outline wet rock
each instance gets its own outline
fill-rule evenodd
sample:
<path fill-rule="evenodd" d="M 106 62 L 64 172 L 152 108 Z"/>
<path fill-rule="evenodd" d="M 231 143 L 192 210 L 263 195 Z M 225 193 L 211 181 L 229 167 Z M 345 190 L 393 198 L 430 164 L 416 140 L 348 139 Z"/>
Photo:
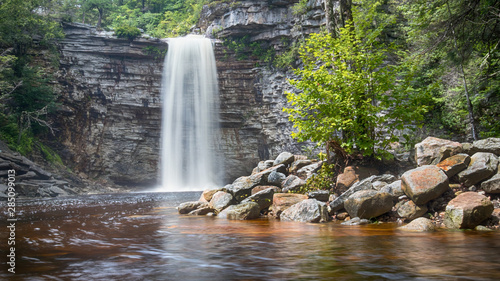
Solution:
<path fill-rule="evenodd" d="M 444 223 L 447 228 L 462 229 L 473 229 L 483 221 L 490 217 L 494 209 L 492 202 L 486 197 L 473 192 L 466 192 L 459 195 L 447 204 L 444 219 Z"/>
<path fill-rule="evenodd" d="M 21 183 L 16 183 L 16 193 L 17 193 L 22 196 L 31 197 L 39 197 L 40 195 L 38 191 L 39 187 L 38 185 L 24 182 L 19 182 Z"/>
<path fill-rule="evenodd" d="M 430 232 L 435 231 L 435 226 L 431 220 L 426 218 L 421 217 L 412 221 L 408 224 L 404 226 L 397 228 L 400 230 L 414 232 Z"/>
<path fill-rule="evenodd" d="M 218 214 L 218 218 L 224 218 L 232 220 L 249 220 L 258 218 L 260 215 L 260 208 L 258 203 L 252 202 L 244 202 L 246 203 L 241 203 L 237 205 L 232 205 L 228 207 Z"/>
<path fill-rule="evenodd" d="M 204 202 L 197 201 L 193 201 L 191 202 L 187 202 L 180 204 L 177 208 L 179 213 L 182 214 L 186 214 L 190 213 L 190 212 L 203 207 L 207 207 L 209 206 L 208 203 Z"/>
<path fill-rule="evenodd" d="M 486 139 L 474 141 L 471 148 L 470 149 L 470 153 L 475 154 L 473 153 L 481 152 L 494 153 L 492 154 L 500 155 L 500 138 L 488 138 Z"/>
<path fill-rule="evenodd" d="M 500 193 L 500 174 L 498 173 L 488 180 L 485 181 L 481 183 L 481 189 L 482 189 L 487 193 Z"/>
<path fill-rule="evenodd" d="M 311 191 L 306 194 L 308 197 L 308 199 L 315 199 L 322 202 L 326 202 L 329 200 L 329 196 L 330 194 L 328 190 L 318 190 L 314 191 Z"/>
<path fill-rule="evenodd" d="M 66 191 L 62 189 L 57 186 L 52 186 L 50 187 L 45 189 L 45 192 L 51 197 L 63 196 L 67 196 L 70 195 Z"/>
<path fill-rule="evenodd" d="M 310 160 L 305 159 L 301 160 L 297 160 L 292 163 L 289 169 L 289 173 L 292 174 L 296 173 L 298 170 L 304 167 L 312 164 L 313 162 Z M 297 156 L 296 157 L 297 159 Z"/>
<path fill-rule="evenodd" d="M 234 197 L 229 193 L 222 191 L 218 191 L 213 195 L 209 204 L 210 208 L 211 208 L 217 213 L 221 212 L 221 211 L 229 206 L 235 202 Z"/>
<path fill-rule="evenodd" d="M 425 205 L 419 205 L 421 206 L 416 205 L 413 201 L 409 200 L 400 205 L 397 209 L 397 213 L 399 217 L 404 218 L 408 220 L 413 220 L 424 215 L 428 210 L 427 206 Z"/>
<path fill-rule="evenodd" d="M 355 193 L 348 197 L 344 203 L 344 207 L 351 217 L 356 217 L 368 219 L 377 217 L 392 210 L 393 204 L 392 196 L 387 193 L 380 193 L 374 190 L 363 190 Z"/>
<path fill-rule="evenodd" d="M 313 174 L 317 172 L 322 167 L 323 163 L 323 161 L 319 161 L 319 162 L 314 163 L 303 167 L 297 171 L 297 176 L 303 179 L 307 179 L 308 178 Z"/>
<path fill-rule="evenodd" d="M 362 219 L 358 217 L 355 217 L 351 219 L 340 224 L 345 225 L 352 225 L 350 226 L 359 225 L 363 225 L 370 224 L 370 221 L 367 219 Z"/>
<path fill-rule="evenodd" d="M 452 177 L 463 170 L 465 170 L 468 166 L 471 160 L 469 155 L 461 153 L 462 154 L 457 154 L 448 158 L 447 158 L 436 165 L 438 167 L 442 169 L 450 179 Z"/>
<path fill-rule="evenodd" d="M 462 152 L 462 146 L 460 143 L 433 137 L 428 137 L 423 141 L 415 145 L 415 159 L 418 166 L 429 165 L 434 165 L 449 157 Z"/>
<path fill-rule="evenodd" d="M 286 175 L 282 173 L 276 171 L 272 171 L 268 176 L 267 183 L 270 185 L 272 185 L 280 187 L 282 186 L 282 182 L 286 179 Z"/>
<path fill-rule="evenodd" d="M 217 189 L 212 189 L 204 190 L 200 198 L 200 201 L 210 202 L 212 199 L 213 195 L 222 190 L 221 188 L 215 188 Z"/>
<path fill-rule="evenodd" d="M 249 197 L 243 200 L 242 203 L 249 202 L 254 202 L 258 204 L 259 204 L 260 211 L 270 207 L 273 203 L 274 189 L 272 188 L 268 188 L 252 195 Z"/>
<path fill-rule="evenodd" d="M 283 221 L 288 221 L 309 222 L 313 223 L 326 222 L 330 220 L 325 203 L 319 201 L 314 199 L 306 199 L 289 207 L 289 208 L 282 212 L 280 218 Z"/>
<path fill-rule="evenodd" d="M 235 199 L 239 202 L 245 198 L 251 195 L 251 192 L 253 188 L 264 183 L 265 183 L 263 172 L 250 176 L 245 176 L 237 178 L 233 183 L 224 187 L 223 190 L 227 192 L 232 194 Z"/>
<path fill-rule="evenodd" d="M 212 207 L 205 206 L 200 208 L 199 208 L 188 213 L 188 215 L 200 216 L 207 215 L 214 212 L 214 209 L 210 208 Z"/>
<path fill-rule="evenodd" d="M 437 198 L 447 190 L 449 189 L 449 180 L 445 173 L 437 167 L 433 165 L 426 165 L 406 172 L 402 176 L 402 190 L 410 199 L 418 205 L 422 205 L 425 204 L 431 200 Z"/>
<path fill-rule="evenodd" d="M 493 176 L 497 171 L 498 163 L 498 159 L 493 153 L 478 152 L 473 155 L 467 169 L 459 173 L 458 174 L 458 179 L 461 184 L 467 187 L 474 185 Z"/>
<path fill-rule="evenodd" d="M 279 217 L 281 213 L 282 212 L 287 209 L 291 206 L 302 201 L 307 199 L 307 196 L 302 194 L 280 193 L 275 193 L 273 197 L 273 201 L 272 210 L 276 217 Z"/>
<path fill-rule="evenodd" d="M 285 194 L 285 192 L 289 192 L 298 191 L 301 187 L 305 185 L 306 181 L 294 175 L 289 175 L 282 183 L 282 190 Z"/>
<path fill-rule="evenodd" d="M 294 156 L 292 153 L 288 152 L 283 152 L 278 155 L 278 156 L 274 161 L 273 166 L 281 165 L 282 164 L 286 166 L 290 165 L 294 160 Z"/>

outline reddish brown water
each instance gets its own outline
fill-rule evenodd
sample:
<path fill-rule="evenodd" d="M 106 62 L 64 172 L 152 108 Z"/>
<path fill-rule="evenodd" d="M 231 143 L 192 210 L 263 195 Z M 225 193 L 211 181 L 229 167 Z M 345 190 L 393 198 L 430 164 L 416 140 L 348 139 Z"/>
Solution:
<path fill-rule="evenodd" d="M 452 231 L 439 231 L 435 233 L 409 233 L 398 231 L 395 225 L 385 224 L 362 226 L 343 226 L 336 223 L 318 224 L 289 223 L 266 219 L 251 221 L 231 221 L 209 217 L 192 217 L 178 215 L 175 208 L 179 203 L 197 199 L 200 193 L 145 193 L 83 196 L 61 199 L 19 201 L 16 234 L 16 274 L 9 273 L 5 263 L 7 252 L 7 231 L 1 231 L 0 247 L 3 258 L 0 279 L 7 280 L 233 280 L 500 280 L 500 232 Z M 2 212 L 1 220 L 6 224 L 6 215 Z M 0 207 L 6 209 L 5 202 Z"/>

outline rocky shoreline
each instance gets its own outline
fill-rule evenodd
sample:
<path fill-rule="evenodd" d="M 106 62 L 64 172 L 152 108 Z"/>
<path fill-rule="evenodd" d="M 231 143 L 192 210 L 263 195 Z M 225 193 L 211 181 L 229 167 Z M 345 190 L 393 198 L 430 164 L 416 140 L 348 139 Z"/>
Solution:
<path fill-rule="evenodd" d="M 205 190 L 198 201 L 182 203 L 178 208 L 179 214 L 196 215 L 209 215 L 227 219 L 244 220 L 255 219 L 266 216 L 286 221 L 317 223 L 335 220 L 349 225 L 386 222 L 409 223 L 399 228 L 408 231 L 432 231 L 438 228 L 487 230 L 499 229 L 500 211 L 500 138 L 491 138 L 470 143 L 460 143 L 433 137 L 429 137 L 415 146 L 414 152 L 404 154 L 403 160 L 398 156 L 392 167 L 411 167 L 402 171 L 395 169 L 381 173 L 374 167 L 348 166 L 338 177 L 332 188 L 328 186 L 321 190 L 310 191 L 305 194 L 297 193 L 322 166 L 323 162 L 287 152 L 283 152 L 274 160 L 261 161 L 250 176 L 241 177 L 222 188 Z"/>

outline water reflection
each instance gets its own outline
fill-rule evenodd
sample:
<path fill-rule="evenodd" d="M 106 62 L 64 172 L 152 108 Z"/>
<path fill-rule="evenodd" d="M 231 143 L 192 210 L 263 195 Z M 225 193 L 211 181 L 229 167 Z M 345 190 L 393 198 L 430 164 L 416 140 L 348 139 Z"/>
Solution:
<path fill-rule="evenodd" d="M 3 263 L 0 278 L 12 280 L 373 280 L 496 280 L 500 275 L 500 269 L 496 264 L 500 256 L 499 232 L 483 233 L 472 231 L 441 231 L 431 234 L 399 232 L 392 224 L 357 226 L 342 226 L 335 223 L 321 224 L 306 224 L 262 219 L 251 221 L 231 221 L 209 217 L 179 216 L 174 208 L 181 202 L 198 199 L 200 193 L 176 194 L 146 193 L 148 194 L 95 195 L 61 199 L 24 201 L 20 207 L 22 221 L 18 222 L 16 252 L 17 260 L 15 277 L 7 273 L 7 266 Z M 0 246 L 3 254 L 7 252 L 7 244 L 3 242 Z M 1 233 L 0 241 L 7 241 L 6 231 Z M 7 221 L 3 213 L 2 221 Z"/>

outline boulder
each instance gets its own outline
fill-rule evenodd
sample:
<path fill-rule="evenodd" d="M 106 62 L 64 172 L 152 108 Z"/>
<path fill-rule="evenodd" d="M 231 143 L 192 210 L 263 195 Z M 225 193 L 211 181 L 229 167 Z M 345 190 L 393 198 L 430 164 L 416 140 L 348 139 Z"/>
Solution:
<path fill-rule="evenodd" d="M 438 198 L 442 194 L 449 189 L 449 180 L 445 173 L 439 168 L 433 165 L 425 165 L 412 170 L 410 170 L 404 173 L 401 178 L 402 182 L 402 190 L 415 204 L 420 205 L 425 204 L 431 200 Z"/>
<path fill-rule="evenodd" d="M 273 189 L 275 193 L 279 193 L 281 192 L 281 188 L 276 186 L 264 185 L 260 186 L 258 186 L 252 189 L 251 195 L 253 195 L 259 192 L 270 188 Z"/>
<path fill-rule="evenodd" d="M 408 224 L 404 226 L 397 228 L 400 230 L 414 232 L 431 232 L 435 230 L 435 226 L 431 220 L 426 218 L 421 217 L 412 221 Z"/>
<path fill-rule="evenodd" d="M 286 179 L 286 175 L 282 173 L 276 171 L 272 171 L 268 176 L 267 180 L 267 184 L 276 186 L 280 187 L 282 186 L 282 182 Z"/>
<path fill-rule="evenodd" d="M 210 209 L 211 208 L 217 213 L 221 212 L 221 211 L 229 206 L 234 203 L 234 198 L 230 193 L 222 191 L 218 191 L 213 195 L 209 204 Z"/>
<path fill-rule="evenodd" d="M 377 217 L 392 210 L 393 204 L 392 196 L 387 193 L 380 193 L 374 190 L 362 190 L 357 192 L 356 192 L 347 198 L 344 203 L 344 207 L 351 217 L 358 217 L 362 219 L 368 219 Z"/>
<path fill-rule="evenodd" d="M 210 202 L 212 200 L 212 196 L 216 193 L 223 190 L 220 188 L 216 188 L 218 189 L 212 189 L 204 190 L 200 198 L 200 201 Z"/>
<path fill-rule="evenodd" d="M 294 156 L 292 153 L 288 152 L 283 152 L 278 155 L 278 156 L 274 161 L 273 166 L 281 165 L 282 164 L 286 166 L 290 165 L 294 160 Z"/>
<path fill-rule="evenodd" d="M 182 214 L 186 214 L 190 213 L 190 212 L 200 208 L 207 207 L 209 206 L 207 202 L 193 201 L 191 202 L 187 202 L 180 204 L 177 208 L 179 213 Z"/>
<path fill-rule="evenodd" d="M 273 198 L 274 192 L 275 192 L 273 188 L 270 188 L 263 190 L 243 200 L 242 203 L 249 202 L 254 202 L 258 204 L 259 204 L 260 210 L 263 210 L 270 207 L 273 203 Z"/>
<path fill-rule="evenodd" d="M 303 167 L 297 171 L 297 176 L 303 179 L 307 179 L 308 178 L 313 174 L 317 172 L 322 167 L 323 163 L 323 161 L 320 161 Z"/>
<path fill-rule="evenodd" d="M 402 189 L 402 182 L 401 180 L 397 180 L 390 184 L 388 184 L 383 187 L 378 191 L 388 193 L 393 197 L 393 200 L 395 200 L 399 197 L 403 195 L 404 195 L 404 193 Z"/>
<path fill-rule="evenodd" d="M 188 215 L 201 216 L 206 215 L 210 213 L 215 212 L 213 211 L 215 210 L 208 206 L 203 206 L 205 207 L 201 207 L 188 213 Z"/>
<path fill-rule="evenodd" d="M 429 165 L 434 165 L 449 157 L 462 152 L 462 146 L 460 143 L 433 137 L 428 137 L 420 143 L 415 145 L 415 159 L 418 166 Z"/>
<path fill-rule="evenodd" d="M 245 176 L 237 178 L 233 183 L 225 186 L 223 190 L 232 194 L 235 199 L 239 202 L 247 197 L 251 195 L 252 189 L 260 185 L 268 185 L 268 175 L 275 171 L 281 173 L 286 173 L 286 166 L 281 164 L 257 173 L 250 176 Z"/>
<path fill-rule="evenodd" d="M 466 187 L 469 187 L 489 178 L 493 176 L 497 171 L 498 163 L 498 159 L 493 153 L 478 152 L 473 155 L 467 169 L 459 173 L 458 174 L 458 179 L 460 183 Z"/>
<path fill-rule="evenodd" d="M 260 171 L 263 171 L 267 169 L 272 167 L 274 162 L 273 160 L 267 160 L 265 161 L 260 161 L 257 166 Z"/>
<path fill-rule="evenodd" d="M 305 185 L 306 182 L 302 179 L 294 175 L 289 175 L 282 183 L 282 190 L 285 194 L 285 192 L 298 191 L 301 187 Z"/>
<path fill-rule="evenodd" d="M 346 168 L 345 166 L 343 173 L 339 175 L 338 175 L 335 188 L 336 192 L 342 193 L 344 192 L 355 183 L 359 181 L 358 175 L 357 175 L 354 167 L 352 166 L 347 166 Z"/>
<path fill-rule="evenodd" d="M 237 205 L 232 205 L 228 207 L 218 214 L 218 218 L 224 218 L 232 220 L 249 220 L 258 218 L 260 215 L 260 208 L 258 203 L 252 202 L 244 202 L 246 203 L 241 203 Z"/>
<path fill-rule="evenodd" d="M 467 192 L 460 194 L 455 198 L 450 201 L 446 207 L 444 218 L 444 223 L 447 228 L 458 229 L 473 229 L 483 221 L 491 216 L 494 209 L 492 202 L 485 196 L 474 192 Z"/>
<path fill-rule="evenodd" d="M 486 193 L 500 193 L 500 174 L 498 173 L 488 180 L 482 182 L 481 187 Z"/>
<path fill-rule="evenodd" d="M 294 174 L 300 169 L 306 166 L 313 164 L 314 163 L 310 160 L 304 159 L 302 160 L 297 160 L 292 163 L 289 169 L 289 173 Z M 298 156 L 294 157 L 297 158 L 297 157 Z"/>
<path fill-rule="evenodd" d="M 282 212 L 287 209 L 291 206 L 297 203 L 307 199 L 307 196 L 302 194 L 282 193 L 275 193 L 273 196 L 273 202 L 272 209 L 275 216 L 279 217 L 281 213 Z"/>
<path fill-rule="evenodd" d="M 399 206 L 398 207 L 396 213 L 397 211 L 398 216 L 407 220 L 413 220 L 424 215 L 428 210 L 427 206 L 425 205 L 416 205 L 413 201 L 409 200 L 405 202 L 404 202 Z"/>
<path fill-rule="evenodd" d="M 497 156 L 500 155 L 500 138 L 488 138 L 486 139 L 474 141 L 471 148 L 470 149 L 470 153 L 484 152 L 496 154 Z"/>
<path fill-rule="evenodd" d="M 289 207 L 289 208 L 282 212 L 280 218 L 283 221 L 288 221 L 309 222 L 313 223 L 326 222 L 330 220 L 327 209 L 326 204 L 317 200 L 313 199 L 306 199 Z"/>
<path fill-rule="evenodd" d="M 315 199 L 322 202 L 327 202 L 329 199 L 330 192 L 327 190 L 314 190 L 316 191 L 311 191 L 306 194 L 308 197 L 308 199 Z"/>
<path fill-rule="evenodd" d="M 354 184 L 345 192 L 330 202 L 330 208 L 332 212 L 340 210 L 344 207 L 344 201 L 350 196 L 356 192 L 363 190 L 368 190 L 373 189 L 373 182 L 382 181 L 386 181 L 395 180 L 395 177 L 391 175 L 387 175 L 377 176 L 374 175 L 369 177 Z"/>
<path fill-rule="evenodd" d="M 449 178 L 453 177 L 455 175 L 463 170 L 465 170 L 468 166 L 471 160 L 470 156 L 466 154 L 462 153 L 461 154 L 457 154 L 446 159 L 438 163 L 436 166 L 442 169 Z"/>

